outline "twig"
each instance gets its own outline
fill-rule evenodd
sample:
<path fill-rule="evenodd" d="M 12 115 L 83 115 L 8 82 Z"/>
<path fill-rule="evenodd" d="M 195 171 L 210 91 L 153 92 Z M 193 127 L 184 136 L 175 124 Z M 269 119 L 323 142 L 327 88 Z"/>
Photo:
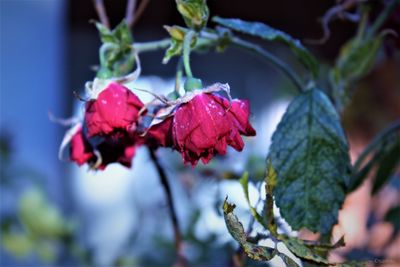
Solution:
<path fill-rule="evenodd" d="M 132 27 L 135 19 L 135 14 L 136 0 L 128 0 L 126 10 L 125 19 L 129 27 Z"/>
<path fill-rule="evenodd" d="M 103 0 L 93 0 L 93 3 L 99 18 L 101 23 L 107 28 L 110 29 L 110 26 L 109 21 L 107 16 L 106 11 Z"/>
<path fill-rule="evenodd" d="M 177 259 L 177 266 L 181 267 L 186 266 L 186 262 L 184 258 L 181 254 L 182 244 L 182 239 L 180 231 L 179 222 L 177 218 L 176 212 L 173 200 L 172 195 L 171 189 L 164 169 L 161 165 L 154 150 L 149 149 L 151 158 L 156 167 L 162 185 L 166 194 L 170 214 L 172 222 L 175 240 L 176 253 Z"/>
<path fill-rule="evenodd" d="M 298 75 L 284 62 L 275 56 L 271 53 L 259 46 L 249 42 L 243 40 L 236 37 L 232 37 L 230 41 L 233 45 L 249 51 L 261 56 L 266 60 L 274 65 L 289 77 L 289 78 L 298 89 L 301 93 L 304 89 L 303 88 L 302 81 Z M 137 53 L 147 52 L 156 50 L 165 49 L 169 46 L 171 42 L 170 38 L 166 38 L 158 41 L 147 42 L 143 43 L 134 43 L 133 47 Z M 218 35 L 208 32 L 202 31 L 200 37 L 209 41 L 210 45 L 217 45 L 219 41 Z M 191 49 L 196 51 L 197 46 Z"/>
<path fill-rule="evenodd" d="M 400 4 L 400 0 L 392 0 L 391 2 L 387 4 L 381 13 L 375 21 L 367 33 L 367 39 L 373 37 L 375 33 L 376 33 L 386 20 L 387 18 L 396 7 L 397 6 Z"/>
<path fill-rule="evenodd" d="M 233 37 L 231 40 L 232 44 L 240 48 L 243 48 L 251 52 L 253 52 L 257 54 L 263 56 L 261 57 L 274 65 L 283 72 L 287 75 L 300 92 L 304 91 L 304 89 L 300 78 L 288 65 L 278 58 L 271 53 L 257 45 L 251 43 L 236 37 Z"/>
<path fill-rule="evenodd" d="M 137 43 L 135 42 L 133 46 L 134 50 L 138 52 L 138 53 L 147 52 L 164 49 L 168 48 L 171 42 L 171 40 L 170 38 L 166 38 L 158 41 L 153 41 L 141 43 Z"/>
<path fill-rule="evenodd" d="M 357 21 L 358 19 L 358 15 L 356 14 L 347 13 L 346 10 L 348 10 L 354 7 L 361 0 L 347 0 L 342 3 L 336 5 L 332 7 L 327 11 L 323 17 L 321 22 L 323 30 L 323 36 L 320 38 L 315 40 L 313 39 L 306 39 L 306 42 L 310 44 L 320 45 L 326 43 L 326 41 L 330 38 L 331 32 L 329 27 L 329 23 L 335 18 L 333 17 L 344 17 L 352 21 Z"/>
<path fill-rule="evenodd" d="M 150 1 L 151 0 L 142 0 L 139 5 L 135 14 L 135 17 L 132 25 L 134 25 L 140 18 L 144 12 Z"/>

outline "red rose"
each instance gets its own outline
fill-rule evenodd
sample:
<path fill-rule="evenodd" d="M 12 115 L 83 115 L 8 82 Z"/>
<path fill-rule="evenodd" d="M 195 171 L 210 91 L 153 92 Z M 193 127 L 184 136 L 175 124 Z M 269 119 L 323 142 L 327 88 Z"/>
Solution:
<path fill-rule="evenodd" d="M 88 138 L 97 135 L 107 135 L 117 130 L 129 131 L 135 129 L 139 116 L 139 112 L 143 107 L 144 105 L 138 97 L 127 88 L 117 83 L 111 83 L 99 94 L 97 99 L 91 100 L 86 104 L 85 121 L 88 131 Z"/>
<path fill-rule="evenodd" d="M 227 145 L 231 146 L 238 151 L 242 151 L 244 144 L 240 135 L 251 136 L 257 134 L 248 121 L 250 113 L 249 105 L 248 101 L 242 100 L 234 100 L 230 103 L 228 99 L 212 93 L 201 93 L 194 96 L 189 102 L 179 105 L 176 109 L 174 115 L 163 122 L 152 126 L 148 132 L 148 138 L 162 146 L 171 146 L 181 153 L 185 163 L 190 162 L 194 167 L 200 158 L 204 164 L 208 163 L 215 154 L 226 154 Z"/>

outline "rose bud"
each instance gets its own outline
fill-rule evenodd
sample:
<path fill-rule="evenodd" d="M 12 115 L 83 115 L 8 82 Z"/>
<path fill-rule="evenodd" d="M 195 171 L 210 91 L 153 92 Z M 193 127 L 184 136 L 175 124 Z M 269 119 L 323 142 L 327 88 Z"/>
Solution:
<path fill-rule="evenodd" d="M 139 117 L 139 111 L 145 106 L 136 95 L 127 88 L 117 83 L 111 82 L 104 90 L 100 92 L 97 98 L 89 101 L 86 105 L 85 116 L 85 121 L 88 132 L 88 138 L 97 135 L 107 135 L 116 130 L 129 131 L 134 130 Z"/>
<path fill-rule="evenodd" d="M 200 158 L 204 164 L 208 163 L 215 154 L 226 154 L 227 145 L 231 146 L 238 151 L 242 150 L 244 146 L 243 140 L 240 135 L 251 136 L 257 134 L 248 121 L 250 113 L 249 105 L 248 101 L 242 100 L 234 100 L 231 102 L 227 99 L 216 94 L 210 93 L 199 93 L 187 102 L 177 106 L 173 116 L 168 118 L 162 122 L 151 127 L 148 132 L 149 137 L 153 142 L 157 141 L 160 146 L 167 146 L 172 142 L 171 146 L 181 153 L 185 163 L 190 162 L 194 167 Z"/>

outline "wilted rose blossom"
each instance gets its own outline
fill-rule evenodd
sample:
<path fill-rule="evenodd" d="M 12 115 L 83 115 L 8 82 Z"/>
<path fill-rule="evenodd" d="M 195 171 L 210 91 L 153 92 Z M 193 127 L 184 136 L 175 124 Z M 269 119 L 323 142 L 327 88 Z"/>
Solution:
<path fill-rule="evenodd" d="M 162 123 L 152 126 L 149 131 L 149 135 L 152 140 L 157 140 L 160 146 L 167 146 L 171 143 L 173 148 L 180 152 L 185 162 L 190 162 L 194 167 L 200 158 L 204 164 L 208 163 L 215 154 L 226 154 L 227 145 L 231 146 L 238 151 L 242 150 L 244 146 L 243 140 L 240 135 L 250 136 L 254 136 L 256 133 L 249 122 L 250 109 L 248 101 L 244 100 L 234 100 L 231 102 L 227 99 L 221 96 L 211 93 L 199 93 L 188 102 L 180 105 L 177 107 L 173 117 L 168 118 Z"/>
<path fill-rule="evenodd" d="M 99 94 L 97 99 L 91 100 L 86 104 L 85 117 L 85 121 L 88 131 L 88 138 L 97 135 L 107 135 L 116 130 L 129 131 L 134 130 L 139 117 L 139 112 L 143 107 L 144 105 L 136 95 L 127 88 L 117 83 L 111 83 Z"/>
<path fill-rule="evenodd" d="M 140 110 L 145 106 L 136 95 L 127 88 L 117 83 L 111 82 L 105 89 L 101 91 L 96 99 L 93 99 L 86 103 L 84 119 L 84 126 L 79 128 L 74 134 L 71 140 L 70 155 L 70 159 L 80 165 L 87 163 L 93 168 L 98 169 L 104 169 L 108 164 L 117 162 L 127 167 L 131 167 L 131 162 L 134 155 L 136 146 L 143 143 L 142 139 L 135 132 L 138 123 Z"/>

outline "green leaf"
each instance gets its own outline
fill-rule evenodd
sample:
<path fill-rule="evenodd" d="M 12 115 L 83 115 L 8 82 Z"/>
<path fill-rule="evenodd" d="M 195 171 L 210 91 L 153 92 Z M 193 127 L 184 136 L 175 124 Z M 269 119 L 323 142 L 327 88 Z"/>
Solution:
<path fill-rule="evenodd" d="M 257 22 L 249 22 L 238 19 L 228 19 L 217 17 L 213 17 L 213 21 L 219 24 L 234 30 L 262 38 L 262 39 L 272 41 L 280 41 L 284 43 L 289 46 L 289 47 L 298 58 L 302 64 L 310 70 L 315 78 L 318 76 L 318 69 L 319 71 L 318 63 L 314 56 L 303 46 L 299 40 L 293 38 L 286 33 L 271 27 L 263 23 Z"/>
<path fill-rule="evenodd" d="M 132 71 L 135 63 L 135 58 L 132 52 L 132 47 L 133 37 L 127 24 L 124 20 L 111 31 L 101 24 L 96 22 L 96 26 L 99 31 L 101 39 L 103 43 L 99 51 L 100 61 L 100 67 L 97 73 L 97 77 L 103 79 L 122 76 L 127 74 Z"/>
<path fill-rule="evenodd" d="M 191 28 L 196 30 L 200 30 L 206 26 L 209 16 L 209 10 L 207 5 L 206 0 L 176 0 L 178 10 L 184 19 L 187 26 Z"/>
<path fill-rule="evenodd" d="M 325 251 L 334 249 L 345 246 L 345 242 L 344 237 L 343 235 L 336 243 L 332 244 L 327 244 L 321 243 L 314 241 L 310 241 L 302 240 L 302 243 L 306 246 L 312 249 L 316 250 Z"/>
<path fill-rule="evenodd" d="M 105 43 L 109 42 L 112 43 L 116 43 L 117 41 L 117 40 L 114 35 L 113 35 L 109 29 L 102 24 L 98 22 L 95 23 L 97 29 L 98 29 L 100 36 L 102 42 Z"/>
<path fill-rule="evenodd" d="M 330 264 L 328 260 L 325 259 L 308 247 L 304 245 L 304 243 L 300 240 L 296 238 L 291 238 L 291 237 L 282 241 L 284 242 L 284 243 L 288 249 L 298 257 L 302 259 L 309 260 L 318 263 L 322 263 L 328 265 Z"/>
<path fill-rule="evenodd" d="M 223 205 L 223 209 L 225 222 L 229 232 L 232 236 L 241 246 L 248 257 L 254 260 L 259 261 L 268 261 L 272 259 L 276 255 L 282 255 L 276 249 L 268 247 L 258 245 L 247 242 L 246 234 L 242 224 L 237 217 L 233 212 L 236 206 L 227 202 L 226 198 Z M 296 264 L 291 266 L 297 266 Z"/>
<path fill-rule="evenodd" d="M 169 48 L 167 49 L 162 62 L 164 63 L 162 64 L 167 64 L 172 57 L 177 56 L 181 54 L 183 49 L 183 42 L 178 41 L 172 38 L 171 39 L 171 43 Z"/>
<path fill-rule="evenodd" d="M 382 187 L 392 176 L 395 172 L 398 167 L 400 160 L 400 137 L 398 133 L 395 132 L 388 135 L 379 142 L 379 146 L 373 150 L 373 154 L 371 151 L 372 156 L 367 163 L 362 166 L 362 168 L 358 167 L 357 171 L 351 178 L 349 189 L 349 193 L 350 192 L 358 188 L 364 181 L 367 178 L 371 171 L 377 169 L 377 171 L 374 178 L 374 182 L 372 192 L 374 194 L 378 192 Z"/>
<path fill-rule="evenodd" d="M 394 174 L 396 170 L 399 170 L 400 160 L 400 136 L 397 135 L 395 140 L 392 145 L 388 148 L 386 153 L 382 157 L 381 161 L 375 176 L 372 190 L 372 194 L 376 194 L 386 183 Z"/>
<path fill-rule="evenodd" d="M 116 26 L 112 33 L 121 45 L 131 45 L 133 41 L 133 38 L 129 27 L 125 20 L 122 20 L 121 23 Z"/>
<path fill-rule="evenodd" d="M 273 189 L 275 188 L 277 181 L 277 174 L 274 168 L 273 167 L 270 159 L 268 159 L 267 162 L 267 171 L 265 179 L 265 183 L 266 197 L 264 208 L 264 217 L 266 217 L 267 221 L 267 228 L 271 233 L 273 235 L 278 238 L 280 236 L 277 231 L 277 226 L 274 215 L 273 210 L 273 202 L 274 204 L 273 195 Z"/>
<path fill-rule="evenodd" d="M 112 31 L 107 28 L 102 24 L 98 22 L 95 23 L 97 29 L 98 29 L 102 43 L 109 43 L 120 44 L 129 45 L 133 42 L 133 38 L 128 25 L 127 24 L 125 20 L 122 21 L 122 22 L 115 27 Z"/>
<path fill-rule="evenodd" d="M 257 209 L 251 205 L 250 201 L 248 188 L 249 178 L 249 173 L 247 172 L 245 172 L 239 181 L 242 186 L 245 196 L 246 200 L 248 204 L 253 217 L 254 217 L 256 221 L 266 228 L 268 228 L 268 227 L 263 218 L 257 211 Z"/>
<path fill-rule="evenodd" d="M 333 88 L 333 95 L 336 106 L 340 112 L 346 107 L 350 100 L 352 95 L 351 86 L 354 82 L 366 75 L 372 68 L 382 42 L 382 37 L 377 37 L 375 38 L 364 41 L 360 41 L 356 39 L 350 41 L 343 46 L 335 65 L 330 74 L 330 82 Z"/>
<path fill-rule="evenodd" d="M 348 152 L 348 144 L 343 130 L 340 124 L 340 119 L 328 97 L 321 90 L 313 89 L 302 93 L 293 100 L 287 109 L 272 138 L 272 144 L 270 150 L 270 158 L 275 169 L 278 174 L 277 183 L 273 191 L 276 203 L 280 210 L 281 214 L 295 231 L 305 227 L 315 232 L 327 233 L 337 221 L 338 212 L 343 202 L 349 182 L 350 169 L 350 162 Z"/>
<path fill-rule="evenodd" d="M 382 43 L 382 39 L 378 37 L 364 41 L 352 40 L 345 44 L 342 48 L 335 67 L 336 71 L 340 73 L 340 78 L 344 80 L 349 80 L 349 81 L 360 78 L 369 72 L 373 65 L 375 61 L 376 56 Z"/>

